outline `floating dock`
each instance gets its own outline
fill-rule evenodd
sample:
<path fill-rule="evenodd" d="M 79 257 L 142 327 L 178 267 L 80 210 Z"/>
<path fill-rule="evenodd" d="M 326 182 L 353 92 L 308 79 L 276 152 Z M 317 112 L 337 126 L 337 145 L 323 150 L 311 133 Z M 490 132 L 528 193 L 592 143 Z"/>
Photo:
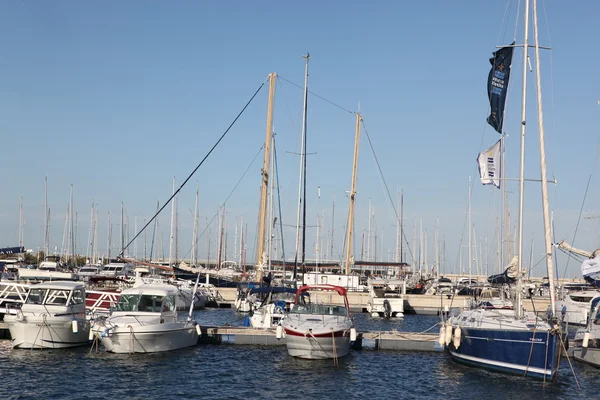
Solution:
<path fill-rule="evenodd" d="M 378 350 L 421 351 L 438 351 L 443 349 L 437 345 L 438 334 L 406 332 L 396 331 L 367 331 L 363 332 L 357 332 L 357 339 L 353 346 L 354 349 L 371 348 Z M 198 342 L 202 344 L 224 344 L 278 346 L 285 345 L 285 338 L 277 339 L 275 333 L 275 329 L 260 329 L 249 327 L 233 327 L 201 326 L 202 334 Z"/>

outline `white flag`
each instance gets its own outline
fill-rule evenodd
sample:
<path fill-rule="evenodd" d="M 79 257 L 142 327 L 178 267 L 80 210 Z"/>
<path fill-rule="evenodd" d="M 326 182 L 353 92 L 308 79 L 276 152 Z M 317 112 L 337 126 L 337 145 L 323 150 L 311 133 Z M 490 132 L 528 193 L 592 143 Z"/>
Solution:
<path fill-rule="evenodd" d="M 478 155 L 477 161 L 479 166 L 480 178 L 482 184 L 487 185 L 492 184 L 500 189 L 500 139 L 498 142 Z"/>

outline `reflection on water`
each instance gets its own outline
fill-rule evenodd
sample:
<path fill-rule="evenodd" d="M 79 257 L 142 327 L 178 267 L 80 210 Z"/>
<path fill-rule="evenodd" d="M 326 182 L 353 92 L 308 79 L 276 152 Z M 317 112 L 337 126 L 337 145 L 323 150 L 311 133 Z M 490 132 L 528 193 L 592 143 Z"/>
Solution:
<path fill-rule="evenodd" d="M 561 365 L 560 380 L 543 386 L 541 381 L 489 372 L 453 362 L 446 352 L 406 352 L 369 350 L 353 351 L 334 368 L 332 360 L 305 360 L 289 357 L 284 346 L 206 345 L 167 353 L 145 354 L 111 354 L 103 351 L 90 353 L 89 347 L 60 350 L 13 350 L 9 341 L 0 340 L 0 373 L 3 379 L 0 389 L 0 399 L 14 398 L 25 399 L 55 398 L 167 399 L 179 397 L 201 399 L 267 399 L 274 398 L 297 399 L 420 399 L 459 398 L 512 399 L 537 398 L 549 399 L 596 398 L 600 370 L 580 364 L 574 364 L 583 390 L 579 392 L 566 360 Z M 437 317 L 407 316 L 402 320 L 384 320 L 372 318 L 366 314 L 353 314 L 358 330 L 399 330 L 421 332 L 438 322 Z M 203 325 L 243 324 L 243 316 L 231 310 L 205 310 L 196 312 L 196 317 Z"/>

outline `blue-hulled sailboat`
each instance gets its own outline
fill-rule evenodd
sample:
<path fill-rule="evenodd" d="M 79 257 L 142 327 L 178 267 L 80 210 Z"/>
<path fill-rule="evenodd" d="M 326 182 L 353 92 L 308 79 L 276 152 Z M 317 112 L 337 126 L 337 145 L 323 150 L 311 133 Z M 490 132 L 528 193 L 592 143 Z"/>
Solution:
<path fill-rule="evenodd" d="M 537 35 L 536 0 L 533 0 L 533 16 L 535 39 L 536 67 L 539 122 L 542 199 L 544 215 L 546 262 L 550 288 L 552 307 L 549 312 L 548 320 L 544 320 L 533 313 L 525 312 L 522 306 L 522 251 L 524 180 L 524 159 L 526 103 L 526 91 L 528 56 L 528 37 L 530 0 L 525 0 L 525 8 L 523 74 L 523 82 L 521 120 L 521 141 L 519 207 L 517 250 L 518 261 L 515 310 L 511 312 L 505 310 L 477 308 L 465 311 L 448 319 L 445 329 L 445 341 L 453 358 L 457 361 L 494 370 L 549 380 L 555 378 L 560 360 L 561 350 L 561 330 L 552 314 L 554 309 L 555 297 L 552 251 L 550 236 L 550 223 L 547 190 L 542 110 L 541 103 L 539 60 L 539 49 Z M 499 148 L 503 148 L 502 121 L 514 44 L 497 50 L 490 61 L 492 66 L 488 81 L 488 91 L 491 107 L 491 114 L 488 121 L 501 136 Z M 500 187 L 500 151 L 495 152 L 493 147 L 480 154 L 479 160 L 482 183 Z"/>

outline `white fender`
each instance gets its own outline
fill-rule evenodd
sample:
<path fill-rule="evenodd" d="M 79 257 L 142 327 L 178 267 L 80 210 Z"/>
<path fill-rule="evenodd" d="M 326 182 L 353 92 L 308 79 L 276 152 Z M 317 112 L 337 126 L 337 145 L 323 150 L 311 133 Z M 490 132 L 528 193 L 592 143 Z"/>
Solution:
<path fill-rule="evenodd" d="M 461 330 L 460 326 L 457 326 L 454 331 L 454 339 L 453 343 L 455 348 L 458 349 L 460 345 L 461 337 Z"/>
<path fill-rule="evenodd" d="M 589 332 L 585 332 L 583 339 L 582 346 L 583 348 L 587 348 L 589 343 L 590 335 L 590 333 Z"/>
<path fill-rule="evenodd" d="M 241 301 L 240 299 L 236 299 L 235 302 L 235 306 L 236 310 L 239 310 L 240 308 Z"/>
<path fill-rule="evenodd" d="M 93 340 L 94 336 L 94 331 L 90 328 L 89 334 L 88 338 L 90 341 Z"/>
<path fill-rule="evenodd" d="M 451 324 L 447 324 L 445 330 L 445 345 L 448 346 L 449 346 L 452 341 L 452 326 Z"/>
<path fill-rule="evenodd" d="M 79 333 L 78 332 L 78 321 L 76 320 L 72 320 L 72 332 L 75 334 Z"/>
<path fill-rule="evenodd" d="M 443 325 L 440 327 L 438 343 L 442 346 L 444 346 L 445 340 L 445 329 Z"/>
<path fill-rule="evenodd" d="M 281 325 L 277 325 L 276 330 L 276 339 L 280 340 L 283 336 L 283 327 Z"/>
<path fill-rule="evenodd" d="M 195 328 L 198 336 L 201 336 L 202 334 L 201 328 L 199 324 L 196 324 Z"/>
<path fill-rule="evenodd" d="M 355 328 L 351 328 L 350 333 L 350 341 L 352 341 L 353 342 L 357 340 L 357 332 Z"/>

